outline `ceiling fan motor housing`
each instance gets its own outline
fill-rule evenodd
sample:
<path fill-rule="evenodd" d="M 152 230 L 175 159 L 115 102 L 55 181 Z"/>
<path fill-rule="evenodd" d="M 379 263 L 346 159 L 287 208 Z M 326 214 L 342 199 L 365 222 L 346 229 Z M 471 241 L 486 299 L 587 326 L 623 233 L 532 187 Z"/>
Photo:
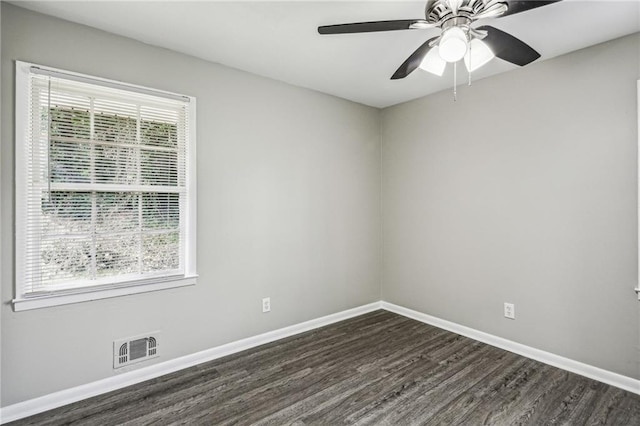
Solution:
<path fill-rule="evenodd" d="M 469 22 L 473 21 L 475 16 L 483 11 L 487 8 L 501 2 L 494 0 L 428 0 L 425 9 L 425 20 L 430 23 L 442 27 L 454 18 L 467 18 Z M 451 26 L 456 24 L 448 24 L 447 28 Z"/>

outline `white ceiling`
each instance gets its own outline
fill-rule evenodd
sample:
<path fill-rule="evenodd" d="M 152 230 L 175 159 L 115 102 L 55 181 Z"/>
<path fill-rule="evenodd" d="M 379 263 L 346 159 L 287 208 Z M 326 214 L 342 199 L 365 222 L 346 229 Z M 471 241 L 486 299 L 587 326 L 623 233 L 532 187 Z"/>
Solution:
<path fill-rule="evenodd" d="M 451 87 L 453 82 L 451 65 L 443 77 L 437 77 L 420 70 L 401 80 L 390 81 L 390 77 L 403 61 L 425 40 L 439 33 L 439 29 L 400 31 L 377 33 L 319 36 L 316 29 L 320 25 L 365 21 L 424 18 L 424 1 L 296 1 L 274 2 L 269 1 L 131 2 L 79 2 L 59 1 L 13 2 L 19 6 L 93 27 L 239 69 L 376 107 L 385 107 L 413 99 Z M 609 40 L 640 31 L 640 0 L 566 0 L 508 17 L 481 21 L 513 34 L 533 47 L 542 55 L 540 61 Z M 496 59 L 476 73 L 475 79 L 511 70 L 518 67 Z"/>

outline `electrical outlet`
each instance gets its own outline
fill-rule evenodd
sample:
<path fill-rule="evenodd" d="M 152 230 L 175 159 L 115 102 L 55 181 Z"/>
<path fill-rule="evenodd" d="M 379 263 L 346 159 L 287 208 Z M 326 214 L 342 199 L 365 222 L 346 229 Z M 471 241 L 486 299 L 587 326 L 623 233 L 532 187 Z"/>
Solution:
<path fill-rule="evenodd" d="M 270 312 L 270 298 L 268 297 L 262 299 L 262 312 L 265 313 Z"/>
<path fill-rule="evenodd" d="M 504 306 L 504 316 L 507 318 L 511 319 L 515 319 L 515 305 L 511 303 L 506 303 L 505 301 Z"/>

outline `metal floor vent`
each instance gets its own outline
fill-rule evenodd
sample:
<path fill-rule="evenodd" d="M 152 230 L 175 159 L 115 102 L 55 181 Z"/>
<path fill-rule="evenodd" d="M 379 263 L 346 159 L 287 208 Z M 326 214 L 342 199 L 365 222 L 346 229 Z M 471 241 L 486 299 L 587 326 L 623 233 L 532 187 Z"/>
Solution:
<path fill-rule="evenodd" d="M 154 332 L 148 334 L 115 341 L 113 346 L 114 352 L 113 356 L 114 368 L 119 368 L 128 365 L 154 358 L 159 356 L 159 346 L 158 342 L 159 332 Z"/>

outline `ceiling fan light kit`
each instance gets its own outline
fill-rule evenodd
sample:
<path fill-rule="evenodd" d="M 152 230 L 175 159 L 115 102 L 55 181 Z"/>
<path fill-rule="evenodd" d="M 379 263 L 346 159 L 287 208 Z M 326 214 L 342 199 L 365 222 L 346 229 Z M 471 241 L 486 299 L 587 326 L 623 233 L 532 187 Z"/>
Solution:
<path fill-rule="evenodd" d="M 419 19 L 365 22 L 323 26 L 317 27 L 320 34 L 335 34 L 358 33 L 401 30 L 421 30 L 438 28 L 442 31 L 439 36 L 428 39 L 411 54 L 392 76 L 392 80 L 404 78 L 419 68 L 441 77 L 448 63 L 453 63 L 455 77 L 457 61 L 463 60 L 469 74 L 483 66 L 495 57 L 520 66 L 527 65 L 540 57 L 539 53 L 522 41 L 507 33 L 488 25 L 471 27 L 477 20 L 500 17 L 519 13 L 561 1 L 562 0 L 428 0 L 425 9 L 425 19 Z M 454 91 L 456 84 L 454 76 Z"/>
<path fill-rule="evenodd" d="M 437 76 L 442 76 L 445 70 L 447 63 L 445 60 L 443 60 L 439 53 L 439 46 L 434 46 L 426 55 L 424 59 L 418 67 Z"/>
<path fill-rule="evenodd" d="M 457 26 L 453 26 L 443 31 L 442 36 L 438 45 L 439 47 L 439 56 L 445 61 L 451 63 L 461 60 L 466 54 L 468 47 L 467 35 L 461 27 Z"/>
<path fill-rule="evenodd" d="M 464 62 L 466 67 L 469 72 L 473 72 L 487 63 L 492 60 L 495 56 L 491 49 L 482 41 L 478 39 L 473 39 L 469 44 L 469 49 L 467 53 L 464 58 Z"/>

